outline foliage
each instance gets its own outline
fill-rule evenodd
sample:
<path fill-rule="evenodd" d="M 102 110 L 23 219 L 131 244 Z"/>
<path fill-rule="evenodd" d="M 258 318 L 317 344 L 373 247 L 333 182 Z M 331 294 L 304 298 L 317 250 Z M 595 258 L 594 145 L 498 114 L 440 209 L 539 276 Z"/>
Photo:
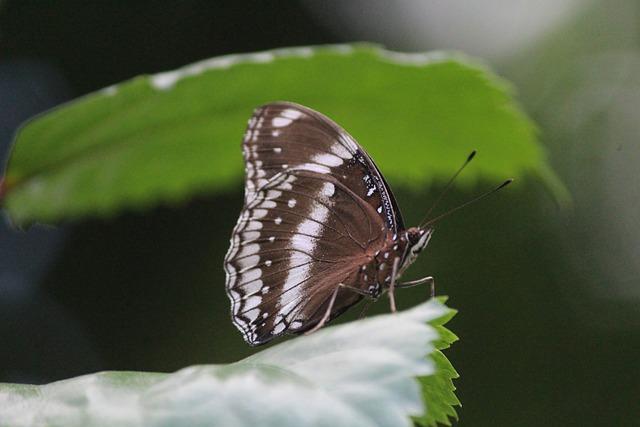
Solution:
<path fill-rule="evenodd" d="M 17 134 L 0 193 L 9 216 L 18 225 L 74 219 L 86 216 L 109 216 L 126 209 L 144 209 L 160 203 L 174 203 L 199 194 L 238 190 L 242 171 L 239 144 L 246 121 L 254 107 L 273 100 L 295 101 L 323 112 L 348 129 L 371 154 L 390 181 L 415 187 L 424 186 L 435 180 L 447 180 L 472 149 L 478 149 L 479 159 L 455 184 L 468 185 L 483 177 L 497 183 L 507 177 L 537 175 L 562 198 L 563 188 L 549 168 L 542 148 L 536 143 L 534 127 L 512 100 L 507 84 L 484 67 L 458 54 L 440 52 L 408 54 L 393 52 L 369 45 L 343 45 L 295 48 L 213 58 L 175 71 L 136 78 L 81 98 L 30 121 Z"/>
<path fill-rule="evenodd" d="M 15 225 L 69 220 L 181 202 L 197 195 L 239 190 L 242 170 L 239 143 L 246 121 L 254 107 L 275 100 L 295 101 L 327 114 L 351 132 L 369 152 L 392 183 L 415 188 L 447 180 L 474 148 L 480 157 L 455 184 L 465 186 L 484 178 L 498 183 L 507 177 L 538 176 L 561 201 L 566 199 L 565 190 L 547 164 L 543 148 L 537 143 L 535 128 L 514 102 L 507 84 L 483 66 L 462 55 L 446 52 L 403 54 L 368 45 L 341 45 L 295 48 L 214 58 L 167 73 L 138 77 L 79 99 L 30 121 L 17 134 L 4 179 L 0 184 L 0 200 Z M 459 404 L 452 381 L 459 375 L 441 351 L 458 338 L 443 326 L 456 313 L 435 300 L 398 315 L 387 315 L 328 329 L 277 345 L 234 364 L 190 367 L 172 374 L 132 372 L 104 372 L 41 386 L 0 385 L 0 425 L 124 425 L 341 425 L 350 426 L 449 425 Z"/>
<path fill-rule="evenodd" d="M 435 370 L 449 363 L 435 348 L 452 341 L 453 335 L 441 325 L 454 313 L 436 299 L 403 312 L 383 315 L 324 329 L 312 335 L 299 337 L 279 344 L 233 364 L 189 367 L 172 374 L 134 372 L 103 372 L 40 386 L 0 384 L 0 426 L 125 426 L 297 426 L 411 426 L 411 416 L 417 417 L 426 425 L 433 425 L 453 409 L 446 409 L 441 399 L 448 394 L 450 385 L 440 379 L 443 374 Z M 433 377 L 439 378 L 425 387 L 425 381 Z M 422 390 L 416 379 L 417 375 L 422 377 Z M 433 360 L 426 356 L 435 351 L 437 355 Z"/>
<path fill-rule="evenodd" d="M 457 336 L 443 326 L 456 314 L 456 310 L 450 310 L 444 315 L 431 321 L 430 325 L 438 331 L 439 339 L 433 343 L 435 348 L 430 355 L 436 367 L 434 374 L 420 378 L 423 393 L 427 409 L 422 417 L 416 419 L 416 423 L 422 426 L 435 426 L 439 423 L 451 425 L 450 418 L 458 419 L 455 407 L 462 405 L 455 394 L 455 387 L 452 380 L 459 376 L 452 364 L 441 351 L 450 347 L 451 344 L 458 340 Z M 438 299 L 443 303 L 447 300 L 443 297 Z"/>

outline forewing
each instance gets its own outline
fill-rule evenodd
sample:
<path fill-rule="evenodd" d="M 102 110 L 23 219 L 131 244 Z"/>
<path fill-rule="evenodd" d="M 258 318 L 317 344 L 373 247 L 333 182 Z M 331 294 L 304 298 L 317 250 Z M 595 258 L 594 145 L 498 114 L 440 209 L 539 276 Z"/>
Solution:
<path fill-rule="evenodd" d="M 280 172 L 291 169 L 306 170 L 332 176 L 364 200 L 382 217 L 387 228 L 394 234 L 405 227 L 393 196 L 380 172 L 368 155 L 344 129 L 322 114 L 297 104 L 282 102 L 276 102 L 257 108 L 250 120 L 243 141 L 243 151 L 246 167 L 245 203 L 250 202 L 255 196 L 257 189 L 266 184 L 268 180 Z"/>
<path fill-rule="evenodd" d="M 248 343 L 255 345 L 264 343 L 285 332 L 297 332 L 307 329 L 318 321 L 322 314 L 319 310 L 324 306 L 339 283 L 353 284 L 361 265 L 370 261 L 368 255 L 384 244 L 388 231 L 381 216 L 368 204 L 331 174 L 305 170 L 291 170 L 275 175 L 258 189 L 244 208 L 232 236 L 231 247 L 225 259 L 225 267 L 227 274 L 227 291 L 232 303 L 232 319 Z M 362 296 L 349 290 L 337 302 L 335 311 L 342 310 L 358 301 Z"/>

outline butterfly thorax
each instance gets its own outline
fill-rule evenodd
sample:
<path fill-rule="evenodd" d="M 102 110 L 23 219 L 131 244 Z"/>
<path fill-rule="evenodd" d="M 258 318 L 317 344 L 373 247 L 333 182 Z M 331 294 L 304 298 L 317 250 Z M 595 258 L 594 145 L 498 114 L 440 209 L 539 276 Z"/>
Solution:
<path fill-rule="evenodd" d="M 407 229 L 405 235 L 408 243 L 406 252 L 401 264 L 399 271 L 399 276 L 414 262 L 419 254 L 428 244 L 433 232 L 433 228 L 410 227 L 412 228 Z"/>
<path fill-rule="evenodd" d="M 369 262 L 362 265 L 359 272 L 359 282 L 369 285 L 364 287 L 371 297 L 377 298 L 382 294 L 383 290 L 389 287 L 391 283 L 393 272 L 393 268 L 396 258 L 398 261 L 398 270 L 396 273 L 396 280 L 401 276 L 404 271 L 415 261 L 419 253 L 426 247 L 433 232 L 433 229 L 422 229 L 418 227 L 412 227 L 399 234 L 388 235 L 383 248 L 375 252 Z"/>

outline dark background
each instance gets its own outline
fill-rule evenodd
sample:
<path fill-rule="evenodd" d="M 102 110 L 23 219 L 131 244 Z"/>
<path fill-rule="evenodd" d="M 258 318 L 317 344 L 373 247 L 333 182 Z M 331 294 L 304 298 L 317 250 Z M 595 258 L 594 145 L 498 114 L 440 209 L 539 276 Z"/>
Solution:
<path fill-rule="evenodd" d="M 367 40 L 379 42 L 396 49 L 458 49 L 484 58 L 501 74 L 514 82 L 520 102 L 540 127 L 541 142 L 548 147 L 550 161 L 573 195 L 573 207 L 561 210 L 535 177 L 526 178 L 502 193 L 444 221 L 410 275 L 435 275 L 438 293 L 450 296 L 449 305 L 461 311 L 449 326 L 462 338 L 447 354 L 462 376 L 456 383 L 462 403 L 460 426 L 639 425 L 640 356 L 640 195 L 637 108 L 640 104 L 639 7 L 632 1 L 592 2 L 530 2 L 530 6 L 506 7 L 495 1 L 460 2 L 466 6 L 438 6 L 439 2 L 364 2 L 138 1 L 0 1 L 0 155 L 6 156 L 13 133 L 22 121 L 57 104 L 137 75 L 168 70 L 211 56 L 287 46 Z M 242 182 L 224 196 L 198 198 L 180 206 L 161 207 L 144 214 L 127 213 L 111 220 L 89 220 L 53 228 L 39 226 L 22 233 L 0 224 L 0 381 L 42 383 L 101 370 L 172 371 L 191 364 L 231 362 L 252 353 L 230 322 L 222 262 L 241 205 Z M 415 193 L 392 184 L 408 224 L 416 223 L 438 194 L 439 187 Z M 466 192 L 452 191 L 442 204 L 453 207 L 492 185 L 488 182 Z M 403 290 L 398 304 L 405 308 L 427 298 L 426 288 Z M 380 301 L 371 312 L 386 312 L 386 301 Z"/>

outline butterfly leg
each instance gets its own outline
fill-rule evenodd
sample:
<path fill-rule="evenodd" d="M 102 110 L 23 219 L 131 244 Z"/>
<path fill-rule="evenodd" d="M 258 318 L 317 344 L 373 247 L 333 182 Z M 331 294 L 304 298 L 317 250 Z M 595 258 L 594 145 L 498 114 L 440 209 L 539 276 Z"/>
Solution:
<path fill-rule="evenodd" d="M 411 281 L 403 282 L 396 285 L 396 288 L 405 288 L 420 285 L 426 283 L 428 283 L 430 287 L 430 294 L 431 298 L 435 297 L 435 280 L 431 275 L 426 277 Z"/>
<path fill-rule="evenodd" d="M 351 290 L 352 291 L 365 297 L 368 297 L 364 304 L 363 308 L 358 317 L 358 319 L 362 319 L 365 315 L 372 302 L 377 300 L 377 296 L 372 295 L 370 292 L 351 286 L 341 283 L 340 282 L 339 286 L 345 289 Z"/>
<path fill-rule="evenodd" d="M 400 259 L 399 257 L 395 257 L 394 261 L 389 289 L 390 311 L 394 314 L 397 310 L 395 301 L 395 297 L 394 293 L 396 284 L 395 285 L 396 280 L 397 272 Z"/>
<path fill-rule="evenodd" d="M 374 300 L 372 299 L 368 299 L 367 301 L 366 299 L 363 307 L 358 317 L 358 319 L 361 319 L 365 317 L 366 313 Z"/>
<path fill-rule="evenodd" d="M 373 295 L 369 292 L 358 288 L 341 283 L 337 284 L 342 288 L 352 291 L 365 297 L 370 297 L 368 298 L 374 299 Z"/>
<path fill-rule="evenodd" d="M 317 324 L 311 329 L 303 334 L 307 335 L 311 334 L 323 327 L 328 320 L 331 314 L 338 292 L 341 287 L 337 285 L 331 297 L 326 311 L 323 316 Z"/>

